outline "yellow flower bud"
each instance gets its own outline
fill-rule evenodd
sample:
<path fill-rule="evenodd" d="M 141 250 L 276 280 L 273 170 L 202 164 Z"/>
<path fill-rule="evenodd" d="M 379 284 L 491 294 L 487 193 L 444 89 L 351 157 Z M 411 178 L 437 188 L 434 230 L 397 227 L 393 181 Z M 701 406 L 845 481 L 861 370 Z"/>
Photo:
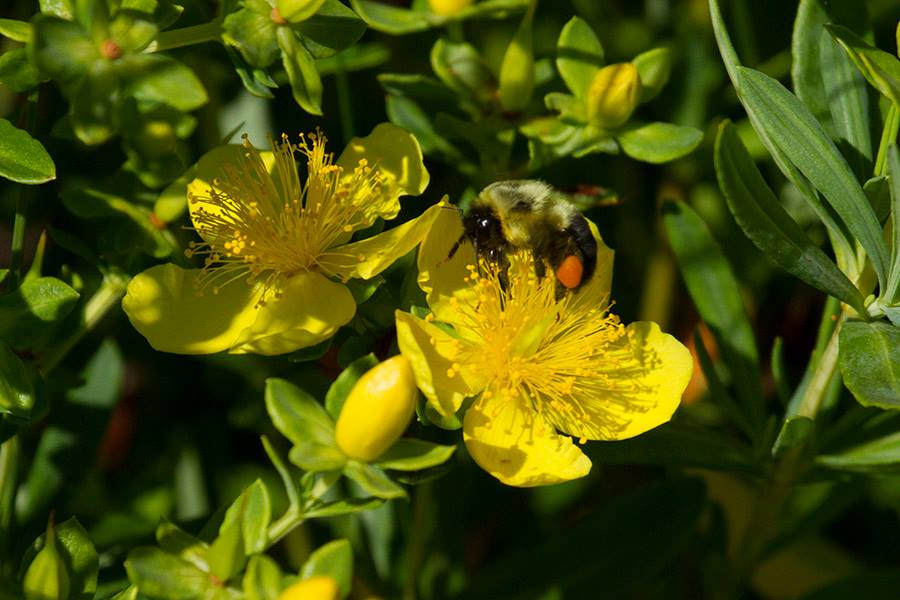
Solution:
<path fill-rule="evenodd" d="M 641 91 L 641 82 L 637 68 L 632 63 L 620 63 L 606 66 L 599 70 L 595 76 L 588 91 L 587 104 L 587 116 L 591 123 L 605 129 L 615 128 L 625 123 L 629 118 L 639 102 Z"/>
<path fill-rule="evenodd" d="M 324 576 L 315 576 L 291 585 L 280 593 L 278 600 L 338 600 L 340 596 L 340 592 L 338 584 L 332 577 Z"/>
<path fill-rule="evenodd" d="M 449 17 L 455 15 L 464 9 L 472 5 L 475 0 L 428 0 L 428 3 L 432 11 L 436 14 Z"/>
<path fill-rule="evenodd" d="M 417 390 L 413 372 L 407 359 L 400 354 L 377 365 L 362 376 L 348 394 L 336 424 L 335 439 L 340 450 L 348 457 L 367 462 L 376 458 L 387 450 L 401 435 L 408 425 L 415 410 Z"/>

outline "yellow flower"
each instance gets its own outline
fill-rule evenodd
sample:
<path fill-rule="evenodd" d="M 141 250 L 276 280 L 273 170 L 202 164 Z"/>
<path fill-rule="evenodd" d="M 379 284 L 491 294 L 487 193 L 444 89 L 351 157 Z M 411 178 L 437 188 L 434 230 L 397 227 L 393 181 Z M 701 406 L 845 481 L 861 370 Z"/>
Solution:
<path fill-rule="evenodd" d="M 130 281 L 122 306 L 133 325 L 157 350 L 187 354 L 201 354 L 217 352 L 275 354 L 290 352 L 326 340 L 355 315 L 356 303 L 345 283 L 349 278 L 371 278 L 419 244 L 441 207 L 434 206 L 414 220 L 361 241 L 350 242 L 353 232 L 398 215 L 400 195 L 419 195 L 430 179 L 423 165 L 420 147 L 412 135 L 395 125 L 380 124 L 365 138 L 354 138 L 336 161 L 325 149 L 325 138 L 316 133 L 291 144 L 286 136 L 268 152 L 260 152 L 248 142 L 216 148 L 200 160 L 188 190 L 189 207 L 193 228 L 203 241 L 192 243 L 186 254 L 203 258 L 203 268 L 185 269 L 173 264 L 155 265 Z M 295 154 L 306 164 L 305 180 L 299 176 Z"/>
<path fill-rule="evenodd" d="M 340 592 L 338 584 L 333 577 L 325 576 L 315 576 L 310 578 L 296 583 L 283 590 L 278 596 L 278 600 L 338 600 L 340 597 Z"/>
<path fill-rule="evenodd" d="M 530 252 L 511 255 L 508 289 L 503 290 L 487 264 L 477 269 L 470 245 L 464 245 L 449 262 L 447 252 L 462 231 L 459 216 L 451 211 L 442 211 L 419 251 L 419 279 L 432 312 L 425 320 L 400 311 L 396 313 L 399 349 L 410 361 L 419 387 L 436 411 L 448 417 L 458 411 L 466 398 L 475 396 L 463 419 L 464 440 L 472 457 L 483 469 L 510 486 L 536 486 L 579 478 L 589 473 L 591 462 L 566 434 L 585 440 L 619 440 L 638 435 L 669 420 L 691 376 L 692 362 L 688 349 L 651 322 L 639 322 L 625 326 L 609 311 L 612 255 L 594 230 L 599 247 L 596 275 L 576 292 L 557 300 L 553 277 L 537 280 Z"/>

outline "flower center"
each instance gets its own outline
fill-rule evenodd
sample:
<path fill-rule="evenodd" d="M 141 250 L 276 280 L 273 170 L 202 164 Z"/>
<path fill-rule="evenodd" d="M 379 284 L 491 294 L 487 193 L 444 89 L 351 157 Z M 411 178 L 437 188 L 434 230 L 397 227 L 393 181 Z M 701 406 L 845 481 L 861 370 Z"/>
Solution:
<path fill-rule="evenodd" d="M 272 159 L 259 153 L 244 135 L 239 159 L 221 166 L 220 175 L 213 180 L 204 194 L 189 194 L 193 227 L 204 241 L 191 243 L 185 254 L 204 256 L 203 277 L 199 278 L 201 288 L 210 287 L 215 294 L 222 286 L 239 279 L 262 284 L 261 305 L 268 297 L 280 295 L 280 283 L 300 271 L 322 269 L 317 260 L 322 253 L 333 246 L 347 241 L 354 230 L 370 225 L 376 219 L 372 198 L 380 193 L 384 183 L 381 174 L 362 158 L 350 174 L 333 162 L 333 154 L 325 152 L 325 137 L 318 133 L 300 137 L 299 143 L 293 145 L 284 134 L 280 143 L 272 142 Z M 306 183 L 301 183 L 294 155 L 297 151 L 306 157 Z"/>
<path fill-rule="evenodd" d="M 469 278 L 474 295 L 471 310 L 461 311 L 464 316 L 460 326 L 468 328 L 484 341 L 471 349 L 468 359 L 475 368 L 488 375 L 487 394 L 500 390 L 528 399 L 536 411 L 545 415 L 557 426 L 569 422 L 579 422 L 579 430 L 591 429 L 591 415 L 597 408 L 590 404 L 590 398 L 615 397 L 615 392 L 621 391 L 623 371 L 639 368 L 619 318 L 609 312 L 610 305 L 581 289 L 556 300 L 556 280 L 551 276 L 538 279 L 535 273 L 533 260 L 527 252 L 511 255 L 506 290 L 500 284 L 496 269 L 483 263 L 480 269 L 471 266 Z M 600 438 L 599 423 L 594 435 Z"/>

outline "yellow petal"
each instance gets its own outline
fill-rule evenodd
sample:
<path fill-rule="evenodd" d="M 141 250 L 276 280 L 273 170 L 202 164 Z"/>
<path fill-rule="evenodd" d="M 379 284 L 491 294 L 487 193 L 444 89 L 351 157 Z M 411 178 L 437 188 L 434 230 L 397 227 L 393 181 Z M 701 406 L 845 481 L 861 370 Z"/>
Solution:
<path fill-rule="evenodd" d="M 122 306 L 132 324 L 156 350 L 184 354 L 203 354 L 219 352 L 230 348 L 242 331 L 251 326 L 258 314 L 253 307 L 260 293 L 240 281 L 227 285 L 216 294 L 209 290 L 199 294 L 195 282 L 201 270 L 185 270 L 173 264 L 156 265 L 137 275 L 129 282 Z"/>
<path fill-rule="evenodd" d="M 421 243 L 441 212 L 446 212 L 449 205 L 442 202 L 426 210 L 422 215 L 399 226 L 361 241 L 343 245 L 331 249 L 319 255 L 318 262 L 323 271 L 346 280 L 350 278 L 369 279 L 381 272 Z"/>
<path fill-rule="evenodd" d="M 385 177 L 387 185 L 384 195 L 379 200 L 378 212 L 384 219 L 394 218 L 399 210 L 398 198 L 402 195 L 420 195 L 429 183 L 429 175 L 423 164 L 422 151 L 415 137 L 404 129 L 390 123 L 381 123 L 366 137 L 352 139 L 335 164 L 343 168 L 346 177 L 351 175 L 361 160 L 365 160 Z"/>
<path fill-rule="evenodd" d="M 419 285 L 426 294 L 428 305 L 438 319 L 450 323 L 459 323 L 464 321 L 463 315 L 474 310 L 476 304 L 475 291 L 465 279 L 469 276 L 469 266 L 475 265 L 475 257 L 472 245 L 465 241 L 458 246 L 453 257 L 448 259 L 450 251 L 461 238 L 463 231 L 460 210 L 448 207 L 436 216 L 435 221 L 420 248 L 418 257 Z"/>
<path fill-rule="evenodd" d="M 252 147 L 248 148 L 238 144 L 229 144 L 216 147 L 203 155 L 191 169 L 192 178 L 187 186 L 187 196 L 207 197 L 210 189 L 215 187 L 212 182 L 217 179 L 227 177 L 228 170 L 237 170 L 242 163 L 260 161 L 263 169 L 270 173 L 275 163 L 274 154 L 270 151 L 261 152 Z M 197 201 L 188 203 L 189 214 L 193 223 L 198 210 L 202 209 L 214 214 L 220 213 L 223 209 L 220 205 L 208 202 Z M 270 177 L 256 179 L 259 186 L 263 186 L 271 195 L 279 192 Z M 242 198 L 246 202 L 251 202 L 254 198 Z M 202 232 L 198 231 L 198 235 L 203 237 Z M 204 240 L 210 242 L 215 240 Z"/>
<path fill-rule="evenodd" d="M 669 421 L 680 402 L 693 370 L 693 362 L 688 349 L 672 336 L 662 332 L 657 324 L 652 322 L 636 322 L 626 326 L 626 335 L 616 344 L 620 346 L 617 350 L 625 353 L 631 360 L 617 360 L 619 366 L 605 369 L 606 384 L 588 390 L 583 389 L 582 396 L 572 398 L 584 412 L 573 417 L 570 411 L 561 417 L 552 410 L 546 412 L 558 429 L 574 436 L 582 436 L 590 439 L 619 440 L 633 437 Z M 604 363 L 604 355 L 601 351 L 596 358 L 600 364 Z"/>
<path fill-rule="evenodd" d="M 531 406 L 525 399 L 504 390 L 493 391 L 491 395 L 484 394 L 466 411 L 463 427 L 465 443 L 471 456 L 486 471 L 507 485 L 521 487 L 529 487 L 557 483 L 583 477 L 590 471 L 591 462 L 568 437 L 558 434 Z"/>
<path fill-rule="evenodd" d="M 444 330 L 434 325 L 405 312 L 395 312 L 398 343 L 401 353 L 408 359 L 415 375 L 417 385 L 434 408 L 443 416 L 452 415 L 459 409 L 464 399 L 480 390 L 483 385 L 483 377 L 467 368 L 461 358 L 464 353 L 472 350 L 465 341 L 456 339 Z"/>
<path fill-rule="evenodd" d="M 254 353 L 268 355 L 282 354 L 313 345 L 328 339 L 343 325 L 349 322 L 355 314 L 356 305 L 351 293 L 344 285 L 332 281 L 315 271 L 297 273 L 283 284 L 280 295 L 269 300 L 258 311 L 258 317 L 236 340 L 231 353 Z"/>

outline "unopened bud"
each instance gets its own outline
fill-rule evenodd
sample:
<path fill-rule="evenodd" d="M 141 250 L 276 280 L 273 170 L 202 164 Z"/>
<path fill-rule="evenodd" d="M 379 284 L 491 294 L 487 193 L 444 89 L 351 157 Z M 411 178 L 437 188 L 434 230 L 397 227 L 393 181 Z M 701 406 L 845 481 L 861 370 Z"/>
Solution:
<path fill-rule="evenodd" d="M 23 590 L 25 600 L 67 600 L 70 590 L 70 579 L 64 562 L 58 548 L 58 543 L 53 523 L 51 517 L 43 547 L 37 554 L 29 566 L 23 580 Z"/>
<path fill-rule="evenodd" d="M 324 2 L 324 0 L 277 0 L 276 7 L 281 18 L 285 21 L 291 23 L 298 23 L 307 20 L 317 12 Z"/>
<path fill-rule="evenodd" d="M 408 360 L 401 354 L 384 361 L 367 372 L 359 379 L 348 395 L 336 423 L 335 440 L 341 451 L 348 457 L 367 462 L 376 458 L 386 451 L 403 433 L 411 420 L 415 409 L 417 390 L 413 372 Z"/>
<path fill-rule="evenodd" d="M 338 584 L 332 577 L 324 576 L 315 576 L 291 585 L 280 593 L 277 600 L 338 600 L 340 596 L 340 592 Z"/>
<path fill-rule="evenodd" d="M 449 17 L 455 15 L 464 9 L 472 5 L 474 0 L 428 0 L 429 6 L 434 13 L 443 16 Z"/>
<path fill-rule="evenodd" d="M 639 102 L 641 91 L 641 83 L 637 69 L 632 63 L 620 63 L 606 66 L 599 70 L 595 76 L 588 91 L 587 104 L 587 112 L 588 120 L 593 124 L 605 129 L 615 128 L 625 123 L 629 118 Z"/>

